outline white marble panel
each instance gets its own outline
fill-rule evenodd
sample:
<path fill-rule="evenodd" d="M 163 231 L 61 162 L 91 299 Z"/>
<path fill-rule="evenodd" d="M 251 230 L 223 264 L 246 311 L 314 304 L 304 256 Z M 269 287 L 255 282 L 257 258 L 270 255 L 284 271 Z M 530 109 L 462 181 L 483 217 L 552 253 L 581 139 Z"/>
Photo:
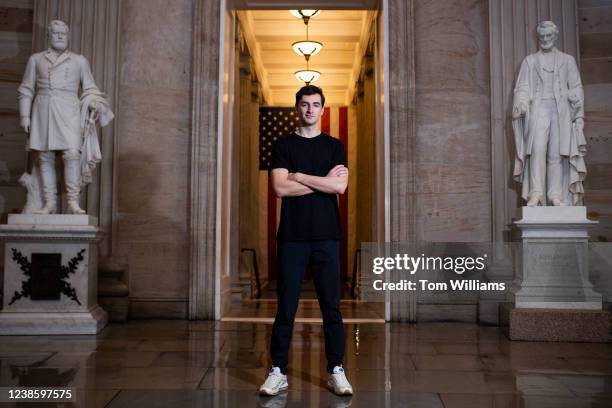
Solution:
<path fill-rule="evenodd" d="M 584 309 L 602 309 L 602 296 L 593 290 L 593 286 L 589 280 L 588 247 L 588 230 L 597 223 L 586 218 L 586 207 L 582 206 L 554 207 L 522 207 L 518 213 L 521 218 L 514 223 L 522 232 L 522 244 L 519 257 L 515 265 L 515 281 L 511 290 L 516 308 Z"/>
<path fill-rule="evenodd" d="M 24 243 L 7 241 L 5 245 L 5 270 L 3 306 L 3 311 L 24 312 L 40 312 L 51 311 L 55 312 L 70 311 L 84 311 L 97 303 L 97 298 L 90 299 L 88 285 L 90 249 L 86 243 L 63 243 L 60 247 L 55 243 Z M 60 300 L 31 300 L 27 298 L 18 299 L 12 305 L 8 304 L 12 301 L 14 293 L 21 292 L 22 284 L 27 278 L 19 266 L 12 258 L 13 248 L 31 261 L 33 253 L 61 253 L 63 266 L 67 265 L 70 260 L 75 257 L 83 249 L 87 250 L 83 253 L 84 260 L 80 261 L 74 274 L 70 274 L 67 280 L 75 290 L 81 306 L 75 301 L 62 294 Z"/>

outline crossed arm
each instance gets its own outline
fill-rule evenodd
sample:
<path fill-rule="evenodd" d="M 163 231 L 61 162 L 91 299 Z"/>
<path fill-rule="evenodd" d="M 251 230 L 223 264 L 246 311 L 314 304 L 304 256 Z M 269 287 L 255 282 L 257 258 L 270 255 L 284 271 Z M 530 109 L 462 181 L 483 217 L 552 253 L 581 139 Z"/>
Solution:
<path fill-rule="evenodd" d="M 281 168 L 272 169 L 272 185 L 277 196 L 280 197 L 290 197 L 306 195 L 318 191 L 333 194 L 343 194 L 346 189 L 348 181 L 348 169 L 342 165 L 337 165 L 329 171 L 325 177 L 314 176 L 298 172 L 294 173 L 289 173 L 287 169 Z"/>

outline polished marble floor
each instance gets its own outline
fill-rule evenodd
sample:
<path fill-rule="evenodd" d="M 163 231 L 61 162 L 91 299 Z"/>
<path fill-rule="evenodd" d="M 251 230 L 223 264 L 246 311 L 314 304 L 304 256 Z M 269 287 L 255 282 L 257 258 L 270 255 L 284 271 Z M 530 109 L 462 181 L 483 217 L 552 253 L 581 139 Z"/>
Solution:
<path fill-rule="evenodd" d="M 0 386 L 71 386 L 77 389 L 78 403 L 71 406 L 94 407 L 308 407 L 471 407 L 612 407 L 612 344 L 509 342 L 500 328 L 453 323 L 403 324 L 346 324 L 346 369 L 357 393 L 352 397 L 334 397 L 325 387 L 324 341 L 321 324 L 296 323 L 290 360 L 289 391 L 274 398 L 260 398 L 255 391 L 265 377 L 269 362 L 267 354 L 271 325 L 262 323 L 163 321 L 158 320 L 111 324 L 96 336 L 0 336 Z M 55 405 L 31 404 L 32 408 Z"/>

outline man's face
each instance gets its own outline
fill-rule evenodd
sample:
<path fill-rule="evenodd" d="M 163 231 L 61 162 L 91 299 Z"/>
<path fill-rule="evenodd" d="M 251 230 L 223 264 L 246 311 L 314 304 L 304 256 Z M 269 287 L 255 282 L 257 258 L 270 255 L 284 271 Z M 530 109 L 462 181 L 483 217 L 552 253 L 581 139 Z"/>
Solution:
<path fill-rule="evenodd" d="M 49 37 L 50 43 L 52 48 L 57 51 L 62 52 L 67 49 L 68 43 L 68 32 L 67 28 L 59 25 L 53 25 L 49 33 Z"/>
<path fill-rule="evenodd" d="M 547 51 L 553 48 L 557 35 L 555 32 L 554 28 L 551 27 L 540 30 L 538 34 L 540 47 L 543 51 Z"/>
<path fill-rule="evenodd" d="M 303 126 L 308 126 L 315 125 L 319 120 L 323 112 L 323 107 L 320 94 L 314 94 L 312 95 L 303 95 L 300 101 L 296 107 L 297 112 Z"/>

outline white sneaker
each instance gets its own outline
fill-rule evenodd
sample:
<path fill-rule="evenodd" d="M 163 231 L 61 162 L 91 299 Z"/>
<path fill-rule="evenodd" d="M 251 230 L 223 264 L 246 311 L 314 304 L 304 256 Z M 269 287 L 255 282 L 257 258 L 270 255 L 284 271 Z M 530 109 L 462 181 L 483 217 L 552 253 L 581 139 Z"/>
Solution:
<path fill-rule="evenodd" d="M 346 377 L 344 369 L 339 366 L 335 366 L 328 380 L 328 387 L 337 395 L 353 395 L 353 389 L 351 385 L 348 381 Z"/>
<path fill-rule="evenodd" d="M 287 376 L 281 373 L 280 367 L 272 367 L 265 382 L 259 389 L 259 393 L 262 395 L 276 395 L 280 392 L 284 390 L 288 389 Z"/>

